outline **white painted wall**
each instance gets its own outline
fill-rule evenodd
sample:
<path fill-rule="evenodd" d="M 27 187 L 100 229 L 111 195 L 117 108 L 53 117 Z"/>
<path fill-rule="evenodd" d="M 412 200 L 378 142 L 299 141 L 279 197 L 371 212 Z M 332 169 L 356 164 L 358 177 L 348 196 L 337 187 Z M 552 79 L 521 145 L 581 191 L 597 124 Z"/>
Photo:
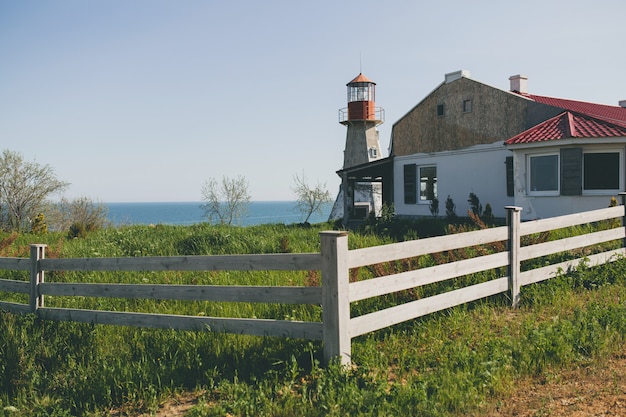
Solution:
<path fill-rule="evenodd" d="M 531 148 L 523 149 L 511 146 L 514 158 L 514 166 L 515 196 L 514 205 L 522 207 L 521 220 L 531 220 L 552 217 L 603 208 L 609 207 L 611 197 L 618 197 L 617 192 L 613 191 L 585 193 L 579 196 L 564 196 L 560 195 L 546 196 L 534 196 L 527 193 L 528 165 L 528 155 L 540 153 L 559 153 L 560 147 L 541 144 Z M 579 139 L 558 141 L 561 146 L 573 145 L 582 147 L 584 152 L 589 150 L 598 151 L 620 151 L 620 175 L 621 181 L 620 190 L 624 190 L 625 186 L 624 149 L 626 138 L 619 139 L 611 138 L 610 142 L 601 143 L 599 138 L 588 140 Z M 617 201 L 621 203 L 621 198 Z"/>
<path fill-rule="evenodd" d="M 506 157 L 512 155 L 511 151 L 504 146 L 502 141 L 487 145 L 478 145 L 458 150 L 428 154 L 422 153 L 394 158 L 394 203 L 396 215 L 401 216 L 431 216 L 429 203 L 404 204 L 404 175 L 403 168 L 405 164 L 430 165 L 437 165 L 437 181 L 439 205 L 439 217 L 445 217 L 445 202 L 449 194 L 456 206 L 456 215 L 461 216 L 466 216 L 470 206 L 467 200 L 471 192 L 475 193 L 479 198 L 483 208 L 489 203 L 495 216 L 503 218 L 506 216 L 504 207 L 514 203 L 514 198 L 506 196 L 506 168 L 505 163 Z"/>

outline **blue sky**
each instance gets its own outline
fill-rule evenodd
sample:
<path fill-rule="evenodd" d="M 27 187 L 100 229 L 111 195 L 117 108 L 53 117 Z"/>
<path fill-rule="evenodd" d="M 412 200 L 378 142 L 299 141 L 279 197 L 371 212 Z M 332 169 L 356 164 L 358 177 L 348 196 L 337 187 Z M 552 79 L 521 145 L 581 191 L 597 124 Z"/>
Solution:
<path fill-rule="evenodd" d="M 245 176 L 253 200 L 293 200 L 294 174 L 304 175 L 312 185 L 319 181 L 336 195 L 345 142 L 345 127 L 338 123 L 337 110 L 346 106 L 346 83 L 361 72 L 377 83 L 377 105 L 386 108 L 386 122 L 379 127 L 382 148 L 387 148 L 392 125 L 443 81 L 445 73 L 466 69 L 474 79 L 507 90 L 509 75 L 526 74 L 531 93 L 615 105 L 626 97 L 626 63 L 624 25 L 626 4 L 623 0 L 515 1 L 331 1 L 65 0 L 0 0 L 0 148 L 20 152 L 28 160 L 52 166 L 58 178 L 71 184 L 64 195 L 69 198 L 86 196 L 102 202 L 147 201 L 200 201 L 202 183 L 208 178 Z"/>

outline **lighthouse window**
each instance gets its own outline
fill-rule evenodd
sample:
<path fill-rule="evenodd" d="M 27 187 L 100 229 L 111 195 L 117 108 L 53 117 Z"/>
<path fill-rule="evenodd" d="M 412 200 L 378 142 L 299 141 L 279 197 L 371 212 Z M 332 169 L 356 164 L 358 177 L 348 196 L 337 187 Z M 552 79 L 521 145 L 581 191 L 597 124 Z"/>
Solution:
<path fill-rule="evenodd" d="M 363 101 L 374 101 L 374 87 L 368 83 L 355 83 L 349 85 L 348 92 L 348 102 Z"/>
<path fill-rule="evenodd" d="M 358 87 L 357 90 L 357 100 L 362 101 L 366 101 L 367 99 L 367 87 Z"/>

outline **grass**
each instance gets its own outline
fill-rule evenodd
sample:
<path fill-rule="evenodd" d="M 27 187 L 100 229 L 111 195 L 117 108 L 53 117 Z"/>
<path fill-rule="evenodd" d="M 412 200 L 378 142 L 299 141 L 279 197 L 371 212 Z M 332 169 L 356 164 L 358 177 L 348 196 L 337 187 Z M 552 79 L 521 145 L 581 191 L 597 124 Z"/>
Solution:
<path fill-rule="evenodd" d="M 345 369 L 336 364 L 320 368 L 322 344 L 303 340 L 51 322 L 0 312 L 0 416 L 107 416 L 113 408 L 122 416 L 157 411 L 162 402 L 180 392 L 194 392 L 199 402 L 186 413 L 190 416 L 334 416 L 419 415 L 438 416 L 479 414 L 486 405 L 504 397 L 520 378 L 547 373 L 554 369 L 590 363 L 623 350 L 626 338 L 626 262 L 622 260 L 599 267 L 587 268 L 521 289 L 521 307 L 513 311 L 504 295 L 453 308 L 353 339 L 353 367 Z M 71 257 L 303 252 L 319 251 L 318 231 L 331 227 L 325 224 L 308 227 L 270 225 L 245 228 L 208 226 L 136 226 L 92 232 L 84 239 L 67 240 L 59 234 L 3 236 L 2 256 L 27 256 L 27 243 L 48 243 L 48 256 Z M 211 315 L 231 315 L 319 320 L 319 307 L 272 305 L 236 305 L 232 303 L 186 303 L 139 300 L 46 298 L 47 305 Z M 311 285 L 316 276 L 272 271 L 261 273 L 170 272 L 158 273 L 60 273 L 47 275 L 47 281 L 124 282 Z M 376 233 L 351 233 L 351 248 L 389 243 L 397 237 Z M 355 314 L 401 302 L 396 296 L 355 306 Z M 365 279 L 378 273 L 375 267 L 358 270 L 356 279 Z M 483 277 L 466 277 L 468 283 L 492 278 L 489 274 Z M 423 258 L 419 263 L 426 266 L 439 260 Z M 12 294 L 0 294 L 4 301 Z M 0 278 L 15 277 L 9 272 Z"/>

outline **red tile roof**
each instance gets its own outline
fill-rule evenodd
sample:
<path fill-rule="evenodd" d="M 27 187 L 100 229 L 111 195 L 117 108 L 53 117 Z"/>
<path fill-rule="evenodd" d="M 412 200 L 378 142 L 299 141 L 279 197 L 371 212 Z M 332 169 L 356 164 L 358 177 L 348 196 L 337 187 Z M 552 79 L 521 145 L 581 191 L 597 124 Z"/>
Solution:
<path fill-rule="evenodd" d="M 566 111 L 515 136 L 505 141 L 506 145 L 517 144 L 534 143 L 538 142 L 571 138 L 595 138 L 618 137 L 626 137 L 626 123 L 619 122 L 615 123 L 604 119 L 584 114 L 574 112 Z"/>
<path fill-rule="evenodd" d="M 558 98 L 541 96 L 530 94 L 522 94 L 522 95 L 539 103 L 561 108 L 565 110 L 581 113 L 601 118 L 615 122 L 626 123 L 626 108 L 618 106 L 613 106 Z"/>

